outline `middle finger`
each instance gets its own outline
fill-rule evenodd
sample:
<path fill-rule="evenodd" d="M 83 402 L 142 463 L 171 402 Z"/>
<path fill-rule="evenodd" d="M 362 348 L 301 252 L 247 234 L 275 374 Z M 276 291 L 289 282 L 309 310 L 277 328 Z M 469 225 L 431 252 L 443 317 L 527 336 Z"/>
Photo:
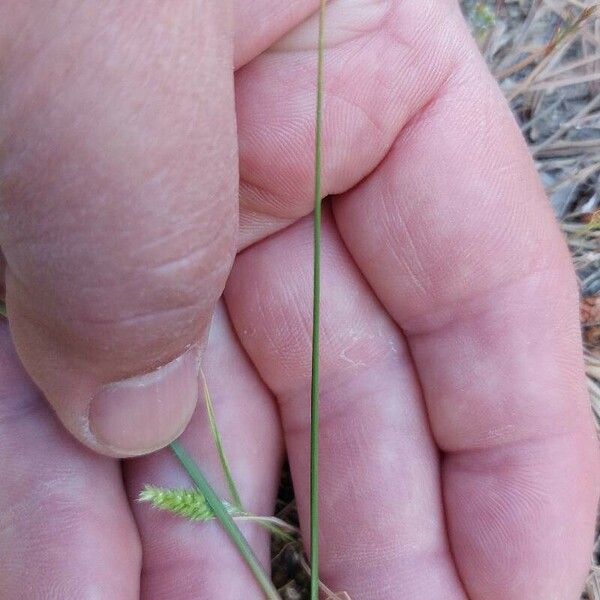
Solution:
<path fill-rule="evenodd" d="M 323 235 L 323 284 L 321 374 L 321 457 L 320 472 L 322 572 L 326 583 L 333 589 L 346 589 L 352 597 L 363 599 L 397 598 L 401 589 L 404 597 L 442 597 L 448 600 L 465 600 L 448 548 L 440 489 L 438 456 L 429 429 L 414 371 L 403 337 L 370 290 L 341 241 L 330 216 L 326 212 Z M 309 499 L 309 407 L 312 292 L 311 261 L 312 248 L 311 219 L 303 219 L 284 231 L 258 243 L 238 255 L 225 295 L 236 332 L 262 377 L 278 399 L 303 530 L 307 534 Z"/>

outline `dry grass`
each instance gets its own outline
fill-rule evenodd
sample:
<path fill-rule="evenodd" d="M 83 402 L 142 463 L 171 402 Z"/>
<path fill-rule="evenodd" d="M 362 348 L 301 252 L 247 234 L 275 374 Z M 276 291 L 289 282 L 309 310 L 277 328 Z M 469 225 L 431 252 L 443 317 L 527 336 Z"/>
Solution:
<path fill-rule="evenodd" d="M 582 319 L 588 380 L 593 410 L 600 424 L 600 179 L 600 4 L 594 0 L 462 0 L 463 9 L 470 21 L 483 53 L 502 87 L 527 140 L 551 202 L 567 238 L 581 284 L 582 298 Z M 275 580 L 285 600 L 300 600 L 306 597 L 306 578 L 298 548 L 289 545 L 274 548 L 273 572 Z M 600 600 L 600 540 L 599 536 L 591 574 L 583 598 Z M 290 484 L 284 483 L 279 501 L 279 518 L 295 521 L 295 513 Z"/>

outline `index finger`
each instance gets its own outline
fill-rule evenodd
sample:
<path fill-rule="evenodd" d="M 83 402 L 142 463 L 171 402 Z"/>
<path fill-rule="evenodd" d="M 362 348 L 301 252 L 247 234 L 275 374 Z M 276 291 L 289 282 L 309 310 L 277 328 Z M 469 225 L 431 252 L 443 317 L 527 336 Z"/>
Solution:
<path fill-rule="evenodd" d="M 334 215 L 346 245 L 383 304 L 405 332 L 421 380 L 433 435 L 444 454 L 442 475 L 447 522 L 456 563 L 470 598 L 513 600 L 542 597 L 573 598 L 579 593 L 588 565 L 598 491 L 598 459 L 583 376 L 577 307 L 577 289 L 569 258 L 524 143 L 501 94 L 479 55 L 465 27 L 456 20 L 456 44 L 447 46 L 455 66 L 430 102 L 401 132 L 384 162 L 363 183 L 334 201 Z"/>

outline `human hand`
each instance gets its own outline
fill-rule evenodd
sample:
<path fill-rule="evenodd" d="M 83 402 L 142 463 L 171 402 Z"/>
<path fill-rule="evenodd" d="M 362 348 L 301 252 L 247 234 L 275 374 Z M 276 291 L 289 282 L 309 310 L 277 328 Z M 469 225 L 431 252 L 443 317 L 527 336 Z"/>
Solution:
<path fill-rule="evenodd" d="M 353 598 L 576 598 L 587 565 L 597 496 L 597 456 L 581 369 L 575 282 L 566 252 L 523 143 L 500 94 L 476 52 L 454 1 L 350 2 L 333 2 L 329 10 L 324 155 L 325 192 L 332 196 L 324 227 L 322 390 L 322 573 L 331 588 L 348 590 Z M 166 444 L 188 419 L 196 399 L 195 380 L 177 374 L 178 390 L 168 378 L 133 404 L 136 414 L 110 413 L 108 426 L 125 440 L 142 431 L 136 448 L 102 444 L 85 429 L 86 402 L 96 385 L 155 368 L 201 338 L 233 255 L 232 108 L 227 87 L 205 100 L 206 72 L 218 83 L 223 63 L 210 60 L 196 48 L 170 85 L 146 88 L 140 76 L 138 99 L 106 106 L 100 116 L 132 124 L 123 133 L 93 113 L 95 152 L 117 169 L 117 182 L 77 145 L 70 156 L 73 137 L 91 127 L 50 111 L 7 138 L 20 150 L 10 168 L 24 171 L 5 189 L 2 243 L 8 260 L 11 321 L 22 360 L 72 432 L 94 449 L 121 456 Z M 303 525 L 307 516 L 310 294 L 311 202 L 315 36 L 309 24 L 292 30 L 317 3 L 265 1 L 237 6 L 236 85 L 240 171 L 240 248 L 224 297 L 230 318 L 220 309 L 203 359 L 233 469 L 248 507 L 261 515 L 272 508 L 281 457 L 280 415 Z M 0 501 L 10 526 L 0 536 L 6 573 L 0 575 L 1 597 L 77 597 L 138 598 L 164 598 L 259 598 L 250 577 L 215 525 L 191 525 L 132 503 L 144 482 L 182 486 L 185 480 L 166 451 L 124 463 L 124 482 L 117 462 L 82 449 L 56 424 L 19 366 L 3 333 L 1 448 L 4 487 Z M 156 9 L 152 21 L 130 19 L 123 45 L 136 66 L 139 36 L 155 59 L 190 46 L 198 20 L 176 21 L 178 46 L 171 40 L 174 12 Z M 187 446 L 214 475 L 218 466 L 199 410 L 183 437 Z M 119 77 L 87 76 L 93 100 L 101 83 L 122 93 L 132 86 L 131 73 L 151 75 L 123 61 Z M 74 86 L 72 104 L 64 102 L 66 84 L 46 81 L 49 107 L 87 107 Z M 77 218 L 50 222 L 48 244 L 30 243 L 46 231 L 48 207 L 76 210 Z M 267 539 L 250 529 L 257 551 L 267 559 Z M 214 116 L 207 129 L 195 111 L 194 100 Z M 215 129 L 228 132 L 220 144 L 205 145 Z M 51 37 L 41 64 L 55 65 Z M 193 122 L 202 131 L 181 151 Z M 188 104 L 173 101 L 184 79 Z M 56 134 L 67 130 L 55 163 Z M 79 188 L 69 178 L 84 162 Z M 158 163 L 168 167 L 143 187 Z M 96 231 L 84 217 L 103 216 Z M 118 396 L 114 408 L 122 409 L 131 398 Z M 213 255 L 204 248 L 220 232 Z M 206 161 L 217 166 L 205 182 Z M 11 278 L 18 265 L 25 276 Z"/>

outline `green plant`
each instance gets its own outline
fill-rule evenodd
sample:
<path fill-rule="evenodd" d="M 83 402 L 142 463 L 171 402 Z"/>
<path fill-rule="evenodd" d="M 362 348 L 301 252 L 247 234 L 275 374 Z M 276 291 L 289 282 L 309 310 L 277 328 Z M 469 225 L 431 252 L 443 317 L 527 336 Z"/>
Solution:
<path fill-rule="evenodd" d="M 214 409 L 204 373 L 200 371 L 204 398 L 210 429 L 224 475 L 227 481 L 233 504 L 220 499 L 193 459 L 178 441 L 171 443 L 170 448 L 195 485 L 197 489 L 167 489 L 146 485 L 138 497 L 138 501 L 151 503 L 155 508 L 167 511 L 192 521 L 204 522 L 217 519 L 236 547 L 250 569 L 269 600 L 281 599 L 277 591 L 255 555 L 252 549 L 232 518 L 253 521 L 266 528 L 272 533 L 286 539 L 293 540 L 285 530 L 287 525 L 274 518 L 254 516 L 244 511 L 241 499 L 233 478 L 231 472 L 217 424 Z"/>
<path fill-rule="evenodd" d="M 228 485 L 229 492 L 231 499 L 236 507 L 243 512 L 243 507 L 241 499 L 233 478 L 223 446 L 220 434 L 216 423 L 216 419 L 210 394 L 204 373 L 200 371 L 203 387 L 203 394 L 211 433 L 218 453 L 221 466 Z"/>
<path fill-rule="evenodd" d="M 170 448 L 205 499 L 208 506 L 236 547 L 250 569 L 269 600 L 282 600 L 270 579 L 264 570 L 249 544 L 235 523 L 227 507 L 220 499 L 195 462 L 179 442 L 171 443 Z"/>
<path fill-rule="evenodd" d="M 206 522 L 216 519 L 215 514 L 203 494 L 197 489 L 168 489 L 146 485 L 138 497 L 138 501 L 150 503 L 156 509 L 167 511 L 192 521 Z M 253 515 L 238 508 L 227 501 L 221 500 L 224 507 L 236 521 L 247 521 L 257 523 L 279 538 L 286 542 L 294 542 L 295 540 L 289 533 L 297 533 L 296 528 L 275 517 L 264 517 Z"/>
<path fill-rule="evenodd" d="M 314 225 L 313 301 L 312 346 L 311 403 L 310 498 L 310 526 L 311 540 L 310 559 L 311 581 L 311 600 L 318 600 L 319 590 L 319 366 L 320 344 L 320 309 L 321 287 L 321 218 L 322 196 L 322 117 L 325 7 L 326 1 L 321 0 L 319 17 L 318 53 L 315 145 Z"/>
<path fill-rule="evenodd" d="M 199 490 L 187 489 L 167 489 L 146 485 L 140 494 L 138 500 L 141 502 L 148 502 L 158 509 L 164 510 L 185 518 L 192 521 L 209 521 L 215 519 L 215 514 L 207 501 L 205 496 Z M 241 514 L 238 509 L 225 501 L 221 502 L 232 517 Z"/>

